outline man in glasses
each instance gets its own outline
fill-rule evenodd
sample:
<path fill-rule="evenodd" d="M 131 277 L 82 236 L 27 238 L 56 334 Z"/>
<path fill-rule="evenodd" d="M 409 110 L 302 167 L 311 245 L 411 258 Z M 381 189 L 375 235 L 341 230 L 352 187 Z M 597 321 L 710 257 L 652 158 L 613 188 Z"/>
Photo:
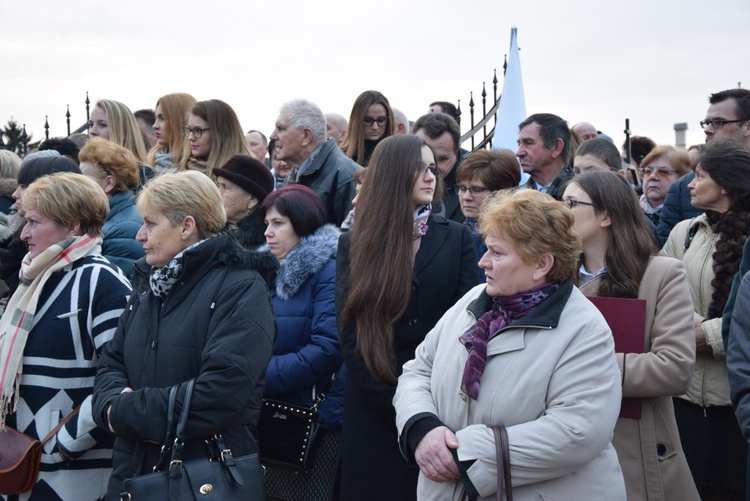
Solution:
<path fill-rule="evenodd" d="M 705 119 L 700 122 L 706 136 L 706 144 L 716 138 L 727 138 L 737 140 L 750 149 L 750 90 L 737 88 L 714 93 L 709 96 L 709 105 Z M 670 187 L 664 203 L 658 227 L 659 238 L 663 246 L 666 241 L 672 229 L 679 221 L 700 215 L 703 211 L 693 208 L 690 202 L 690 193 L 687 187 L 694 177 L 692 172 L 679 179 Z"/>
<path fill-rule="evenodd" d="M 327 222 L 340 226 L 351 209 L 351 201 L 355 194 L 354 172 L 361 168 L 341 151 L 335 139 L 326 137 L 326 117 L 317 105 L 305 99 L 295 99 L 282 105 L 274 130 L 269 139 L 274 140 L 275 159 L 286 163 L 292 169 L 284 183 L 298 183 L 308 187 L 319 195 L 326 209 Z"/>

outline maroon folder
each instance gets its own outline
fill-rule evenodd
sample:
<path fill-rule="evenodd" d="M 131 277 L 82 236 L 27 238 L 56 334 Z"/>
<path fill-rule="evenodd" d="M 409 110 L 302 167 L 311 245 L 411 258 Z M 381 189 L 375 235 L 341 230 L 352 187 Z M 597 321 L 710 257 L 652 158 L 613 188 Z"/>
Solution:
<path fill-rule="evenodd" d="M 646 308 L 647 301 L 642 299 L 599 297 L 589 297 L 588 299 L 599 309 L 612 331 L 615 344 L 615 352 L 620 353 L 644 353 L 645 340 Z M 619 416 L 623 418 L 640 419 L 642 407 L 641 398 L 622 398 L 621 408 Z"/>

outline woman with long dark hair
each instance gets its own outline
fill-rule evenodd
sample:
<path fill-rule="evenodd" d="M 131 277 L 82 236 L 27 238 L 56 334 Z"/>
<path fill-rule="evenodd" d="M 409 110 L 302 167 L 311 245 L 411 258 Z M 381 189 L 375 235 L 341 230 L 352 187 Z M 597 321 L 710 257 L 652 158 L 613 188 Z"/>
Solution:
<path fill-rule="evenodd" d="M 579 286 L 584 295 L 642 299 L 646 301 L 646 321 L 642 353 L 616 353 L 622 376 L 623 397 L 641 399 L 641 419 L 621 417 L 617 420 L 613 441 L 622 467 L 628 499 L 652 499 L 695 500 L 699 497 L 681 446 L 671 398 L 687 391 L 695 360 L 695 347 L 692 324 L 692 303 L 685 266 L 678 260 L 657 255 L 653 236 L 641 212 L 636 195 L 623 176 L 616 173 L 591 171 L 573 178 L 564 191 L 563 200 L 571 209 L 575 218 L 575 228 L 582 238 L 582 282 Z"/>
<path fill-rule="evenodd" d="M 382 141 L 374 151 L 364 181 L 366 187 L 359 196 L 356 223 L 351 231 L 342 236 L 338 248 L 336 301 L 341 345 L 347 370 L 344 395 L 344 425 L 342 439 L 342 499 L 370 499 L 415 500 L 418 468 L 406 464 L 398 448 L 394 409 L 392 402 L 402 365 L 413 358 L 418 345 L 443 314 L 476 283 L 475 248 L 468 228 L 430 213 L 433 199 L 440 200 L 441 183 L 436 164 L 434 151 L 421 139 L 415 136 L 393 136 Z"/>
<path fill-rule="evenodd" d="M 387 98 L 378 91 L 368 90 L 359 95 L 355 101 L 351 113 L 346 137 L 341 146 L 346 155 L 359 164 L 366 167 L 375 148 L 382 140 L 394 134 L 395 123 L 394 114 Z"/>
<path fill-rule="evenodd" d="M 674 400 L 675 411 L 683 447 L 696 484 L 702 497 L 724 496 L 728 499 L 745 499 L 745 487 L 747 446 L 735 418 L 730 398 L 725 349 L 721 335 L 722 314 L 728 298 L 733 278 L 739 269 L 743 246 L 747 239 L 750 220 L 750 155 L 746 147 L 732 140 L 714 139 L 707 145 L 695 169 L 695 177 L 689 185 L 692 206 L 706 210 L 703 215 L 677 223 L 661 253 L 682 260 L 687 270 L 694 307 L 693 321 L 697 354 L 692 380 L 687 392 Z"/>

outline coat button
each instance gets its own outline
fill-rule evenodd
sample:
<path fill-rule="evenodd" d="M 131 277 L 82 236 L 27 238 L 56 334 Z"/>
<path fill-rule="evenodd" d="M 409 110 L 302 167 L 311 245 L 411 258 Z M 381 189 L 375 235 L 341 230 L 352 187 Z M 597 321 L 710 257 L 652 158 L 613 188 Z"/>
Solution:
<path fill-rule="evenodd" d="M 462 393 L 460 393 L 460 396 L 463 401 L 466 402 L 468 397 L 467 396 L 466 394 Z"/>
<path fill-rule="evenodd" d="M 418 321 L 419 320 L 415 318 L 411 318 L 408 323 L 410 325 L 408 326 L 413 326 L 417 325 Z"/>
<path fill-rule="evenodd" d="M 663 456 L 666 454 L 667 450 L 666 446 L 663 444 L 659 443 L 658 445 L 657 443 L 657 452 L 658 456 Z"/>

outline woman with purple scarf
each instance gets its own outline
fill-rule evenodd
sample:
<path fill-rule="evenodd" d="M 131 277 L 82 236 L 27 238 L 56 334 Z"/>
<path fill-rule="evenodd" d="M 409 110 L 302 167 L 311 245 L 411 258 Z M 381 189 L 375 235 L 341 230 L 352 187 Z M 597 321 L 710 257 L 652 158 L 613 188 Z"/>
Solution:
<path fill-rule="evenodd" d="M 394 400 L 400 447 L 407 460 L 419 466 L 418 499 L 495 499 L 497 488 L 497 457 L 493 426 L 505 425 L 508 436 L 511 478 L 514 500 L 560 499 L 615 500 L 626 499 L 623 477 L 611 440 L 620 407 L 621 378 L 614 354 L 612 334 L 600 312 L 574 287 L 581 246 L 571 211 L 561 203 L 534 190 L 518 189 L 500 191 L 485 202 L 478 226 L 488 248 L 478 264 L 485 270 L 487 282 L 472 289 L 445 314 L 417 349 L 415 359 L 404 365 Z"/>

